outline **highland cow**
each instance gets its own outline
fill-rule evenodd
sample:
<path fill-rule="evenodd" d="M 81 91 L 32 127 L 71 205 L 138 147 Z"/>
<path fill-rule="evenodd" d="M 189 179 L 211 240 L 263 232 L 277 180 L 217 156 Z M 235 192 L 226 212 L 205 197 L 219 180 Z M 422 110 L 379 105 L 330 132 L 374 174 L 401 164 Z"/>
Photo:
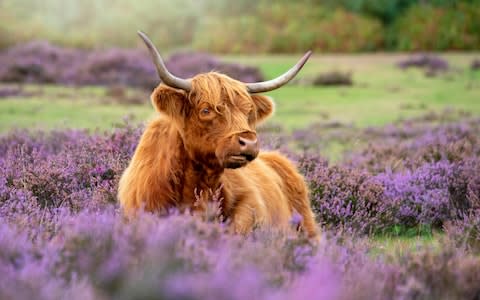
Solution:
<path fill-rule="evenodd" d="M 271 99 L 257 93 L 270 91 L 284 85 L 296 75 L 310 56 L 310 51 L 293 67 L 280 77 L 266 82 L 244 83 L 215 72 L 197 75 L 190 79 L 181 79 L 171 74 L 167 69 L 159 53 L 145 34 L 139 32 L 151 54 L 162 82 L 152 93 L 151 102 L 160 115 L 145 128 L 130 164 L 120 179 L 118 198 L 125 213 L 129 215 L 141 209 L 148 211 L 164 211 L 170 208 L 194 211 L 204 209 L 207 197 L 198 197 L 204 192 L 219 190 L 220 196 L 222 217 L 230 222 L 235 233 L 248 233 L 258 226 L 263 226 L 288 229 L 295 212 L 301 216 L 300 229 L 310 236 L 316 236 L 317 230 L 313 213 L 310 206 L 307 187 L 303 178 L 289 160 L 277 152 L 260 152 L 255 126 L 271 115 L 275 107 Z"/>

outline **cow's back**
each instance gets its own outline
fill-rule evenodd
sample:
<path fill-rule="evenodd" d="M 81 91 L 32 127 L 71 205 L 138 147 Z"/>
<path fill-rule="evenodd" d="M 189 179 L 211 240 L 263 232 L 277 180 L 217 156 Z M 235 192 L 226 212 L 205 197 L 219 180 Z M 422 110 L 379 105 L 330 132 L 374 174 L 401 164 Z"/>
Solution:
<path fill-rule="evenodd" d="M 139 209 L 144 209 L 147 211 L 161 211 L 174 205 L 176 196 L 173 188 L 171 184 L 172 178 L 175 179 L 178 167 L 175 164 L 175 159 L 178 155 L 178 134 L 171 121 L 164 117 L 160 116 L 149 123 L 142 135 L 136 149 L 132 159 L 119 180 L 118 198 L 121 206 L 126 214 L 130 214 L 134 213 Z"/>

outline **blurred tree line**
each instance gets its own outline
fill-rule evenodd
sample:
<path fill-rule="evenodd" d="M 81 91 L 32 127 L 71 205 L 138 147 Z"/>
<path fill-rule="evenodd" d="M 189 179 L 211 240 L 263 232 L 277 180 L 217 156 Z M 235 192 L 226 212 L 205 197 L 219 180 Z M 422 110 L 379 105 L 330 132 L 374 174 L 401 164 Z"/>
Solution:
<path fill-rule="evenodd" d="M 58 44 L 86 48 L 112 46 L 132 47 L 139 44 L 135 31 L 141 29 L 148 33 L 159 47 L 166 48 L 192 47 L 196 49 L 222 53 L 282 53 L 299 52 L 309 49 L 332 52 L 351 52 L 385 50 L 480 50 L 480 0 L 281 0 L 277 1 L 257 0 L 232 1 L 226 0 L 145 0 L 136 2 L 125 0 L 0 0 L 0 47 L 4 48 L 13 44 L 34 39 L 46 39 Z"/>

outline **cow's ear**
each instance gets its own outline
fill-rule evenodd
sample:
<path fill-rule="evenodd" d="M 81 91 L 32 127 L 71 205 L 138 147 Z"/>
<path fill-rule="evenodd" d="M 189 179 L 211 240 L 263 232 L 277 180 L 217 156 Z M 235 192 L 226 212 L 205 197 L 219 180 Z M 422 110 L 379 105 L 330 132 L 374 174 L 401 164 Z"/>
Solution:
<path fill-rule="evenodd" d="M 275 106 L 273 100 L 269 97 L 261 95 L 251 95 L 252 100 L 255 104 L 257 112 L 257 123 L 261 122 L 273 114 Z"/>
<path fill-rule="evenodd" d="M 153 105 L 157 111 L 165 114 L 173 118 L 184 117 L 187 105 L 187 96 L 185 91 L 176 89 L 160 84 L 153 92 L 151 95 L 151 101 Z"/>

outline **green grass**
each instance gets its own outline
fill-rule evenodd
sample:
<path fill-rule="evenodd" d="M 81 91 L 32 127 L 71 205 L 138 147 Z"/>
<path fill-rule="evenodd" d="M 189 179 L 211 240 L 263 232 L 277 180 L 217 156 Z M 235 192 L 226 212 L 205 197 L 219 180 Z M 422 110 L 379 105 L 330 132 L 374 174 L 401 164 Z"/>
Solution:
<path fill-rule="evenodd" d="M 87 100 L 79 100 L 75 103 L 61 100 L 53 100 L 47 105 L 44 104 L 44 100 L 35 98 L 23 101 L 9 100 L 2 101 L 0 113 L 0 128 L 6 130 L 12 127 L 40 129 L 63 128 L 67 127 L 72 128 L 92 128 L 107 129 L 113 126 L 114 123 L 120 123 L 124 117 L 132 116 L 138 120 L 143 116 L 146 118 L 149 114 L 147 107 L 100 104 L 98 105 Z"/>
<path fill-rule="evenodd" d="M 312 76 L 318 73 L 333 70 L 352 71 L 354 82 L 354 87 L 314 87 L 289 85 L 267 94 L 273 97 L 276 103 L 276 112 L 271 121 L 280 123 L 291 129 L 303 127 L 315 121 L 339 121 L 362 126 L 370 126 L 381 125 L 398 119 L 419 115 L 433 110 L 438 111 L 448 107 L 467 110 L 476 114 L 480 114 L 480 72 L 470 72 L 467 67 L 475 54 L 444 54 L 456 71 L 428 79 L 420 70 L 411 70 L 403 71 L 396 68 L 394 64 L 406 55 L 392 54 L 362 55 L 317 55 L 312 57 L 299 76 Z M 144 105 L 128 105 L 106 95 L 105 89 L 100 87 L 77 88 L 48 86 L 28 86 L 25 90 L 35 95 L 31 97 L 0 98 L 0 132 L 4 132 L 14 127 L 29 128 L 62 128 L 66 127 L 83 128 L 111 128 L 113 124 L 121 122 L 122 118 L 127 115 L 138 121 L 145 120 L 154 114 L 147 94 L 139 96 L 144 98 Z M 236 61 L 260 66 L 266 78 L 270 79 L 282 73 L 290 67 L 301 55 L 296 56 L 272 56 L 224 57 L 228 61 Z"/>
<path fill-rule="evenodd" d="M 479 114 L 480 110 L 480 72 L 472 72 L 468 69 L 468 65 L 475 55 L 469 54 L 447 54 L 441 55 L 447 59 L 456 70 L 449 73 L 432 78 L 426 78 L 421 70 L 410 70 L 402 71 L 395 67 L 395 63 L 407 56 L 399 54 L 366 54 L 362 55 L 334 55 L 314 56 L 307 64 L 300 76 L 313 76 L 319 73 L 334 70 L 353 72 L 354 87 L 316 87 L 288 86 L 270 93 L 277 102 L 277 113 L 273 119 L 289 127 L 301 127 L 325 117 L 330 120 L 352 123 L 360 126 L 381 125 L 402 118 L 406 118 L 424 113 L 428 110 L 442 110 L 448 107 L 467 110 Z M 231 61 L 239 61 L 255 65 L 260 65 L 266 77 L 271 78 L 277 76 L 289 68 L 300 57 L 286 56 L 277 57 L 231 57 Z"/>
<path fill-rule="evenodd" d="M 381 234 L 377 234 L 368 240 L 370 248 L 372 249 L 372 254 L 389 254 L 402 255 L 408 252 L 416 250 L 418 248 L 424 248 L 439 249 L 443 233 L 437 229 L 433 229 L 429 226 L 419 226 L 415 228 L 406 228 L 403 226 L 395 226 Z"/>
<path fill-rule="evenodd" d="M 145 98 L 145 104 L 140 105 L 122 104 L 107 96 L 105 88 L 97 87 L 76 88 L 46 85 L 48 86 L 24 86 L 24 92 L 31 95 L 12 98 L 0 99 L 0 131 L 6 131 L 13 128 L 45 129 L 72 128 L 109 129 L 115 124 L 121 123 L 125 117 L 141 122 L 153 116 L 154 112 L 149 103 L 148 94 L 139 96 Z"/>
<path fill-rule="evenodd" d="M 371 250 L 371 254 L 375 256 L 376 255 L 388 254 L 389 255 L 400 256 L 405 254 L 416 250 L 420 248 L 440 249 L 441 245 L 441 233 L 436 235 L 418 235 L 410 236 L 412 235 L 402 236 L 404 235 L 396 236 L 377 236 L 369 239 L 368 243 Z"/>

